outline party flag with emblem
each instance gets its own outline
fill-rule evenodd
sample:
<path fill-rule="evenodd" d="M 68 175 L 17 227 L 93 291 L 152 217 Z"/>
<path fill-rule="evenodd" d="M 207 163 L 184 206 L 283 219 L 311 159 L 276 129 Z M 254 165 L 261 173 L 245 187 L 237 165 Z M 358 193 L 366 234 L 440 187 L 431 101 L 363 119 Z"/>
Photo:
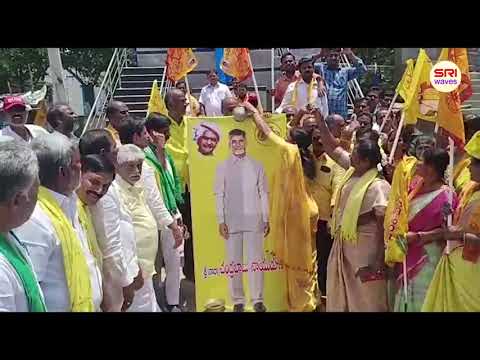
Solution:
<path fill-rule="evenodd" d="M 224 48 L 224 54 L 223 59 L 221 63 L 221 67 L 224 72 L 229 75 L 235 78 L 240 82 L 245 80 L 251 76 L 253 71 L 250 65 L 249 54 L 248 48 Z"/>
<path fill-rule="evenodd" d="M 456 144 L 462 146 L 465 142 L 465 136 L 463 116 L 461 109 L 461 104 L 473 95 L 472 86 L 469 74 L 468 54 L 466 48 L 443 48 L 439 57 L 438 61 L 450 61 L 455 63 L 459 68 L 461 72 L 461 82 L 458 88 L 451 92 L 447 93 L 440 92 L 439 97 L 438 114 L 437 119 L 439 127 L 443 128 L 452 138 Z"/>
<path fill-rule="evenodd" d="M 190 72 L 199 64 L 193 52 L 193 48 L 168 48 L 167 55 L 166 64 L 167 72 L 166 77 L 174 83 L 186 76 Z"/>

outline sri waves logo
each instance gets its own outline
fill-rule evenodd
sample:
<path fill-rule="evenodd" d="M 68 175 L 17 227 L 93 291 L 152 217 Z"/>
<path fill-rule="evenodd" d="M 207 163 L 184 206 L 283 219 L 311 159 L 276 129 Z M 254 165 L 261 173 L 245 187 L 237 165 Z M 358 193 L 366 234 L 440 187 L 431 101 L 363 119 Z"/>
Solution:
<path fill-rule="evenodd" d="M 458 66 L 454 63 L 450 61 L 441 61 L 436 64 L 432 67 L 430 74 L 430 80 L 433 87 L 440 92 L 448 93 L 453 91 L 458 88 L 461 82 L 461 72 Z"/>

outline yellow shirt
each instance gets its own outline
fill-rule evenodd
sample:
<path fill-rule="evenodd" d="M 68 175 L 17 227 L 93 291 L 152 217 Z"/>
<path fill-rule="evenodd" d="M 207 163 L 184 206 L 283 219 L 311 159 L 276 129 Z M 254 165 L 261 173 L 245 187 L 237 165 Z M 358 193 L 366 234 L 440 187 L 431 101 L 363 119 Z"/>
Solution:
<path fill-rule="evenodd" d="M 185 185 L 189 185 L 188 160 L 187 135 L 187 128 L 186 119 L 184 118 L 180 125 L 173 119 L 169 117 L 171 121 L 170 132 L 170 137 L 166 145 L 166 148 L 171 156 L 173 158 L 176 170 L 181 182 L 183 191 L 185 191 Z"/>
<path fill-rule="evenodd" d="M 119 136 L 119 134 L 117 130 L 113 128 L 111 124 L 109 123 L 107 127 L 105 129 L 111 134 L 115 141 L 119 144 L 121 143 Z"/>
<path fill-rule="evenodd" d="M 140 267 L 144 273 L 144 278 L 152 277 L 155 272 L 155 261 L 158 249 L 158 231 L 155 219 L 145 201 L 143 187 L 141 181 L 132 186 L 119 176 L 116 180 L 119 186 L 119 193 L 121 200 L 131 214 L 134 229 L 137 252 L 137 256 Z"/>
<path fill-rule="evenodd" d="M 345 170 L 342 168 L 324 152 L 316 161 L 316 178 L 313 180 L 306 178 L 306 183 L 310 193 L 317 204 L 319 215 L 319 220 L 328 221 L 331 219 L 332 209 L 335 199 L 335 195 L 340 181 L 345 174 Z"/>

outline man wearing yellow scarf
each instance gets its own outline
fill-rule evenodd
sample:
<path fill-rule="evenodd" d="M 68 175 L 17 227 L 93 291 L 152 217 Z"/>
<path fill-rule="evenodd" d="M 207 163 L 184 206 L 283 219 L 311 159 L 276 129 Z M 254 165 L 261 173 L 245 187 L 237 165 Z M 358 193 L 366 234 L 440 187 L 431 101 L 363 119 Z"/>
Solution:
<path fill-rule="evenodd" d="M 480 258 L 480 175 L 480 130 L 471 139 L 465 147 L 466 152 L 471 158 L 470 170 L 472 181 L 464 187 L 454 218 L 454 224 L 444 234 L 444 239 L 450 241 L 450 253 L 443 255 L 437 267 L 423 304 L 422 311 L 429 312 L 480 312 Z"/>
<path fill-rule="evenodd" d="M 108 121 L 106 129 L 112 136 L 120 146 L 120 141 L 118 131 L 123 122 L 128 118 L 129 110 L 125 103 L 118 101 L 111 101 L 107 107 L 106 112 L 106 116 Z"/>
<path fill-rule="evenodd" d="M 32 141 L 32 148 L 38 157 L 40 185 L 37 203 L 30 220 L 16 230 L 19 238 L 27 248 L 32 260 L 34 270 L 44 294 L 47 310 L 55 312 L 88 312 L 99 311 L 102 300 L 102 289 L 101 276 L 78 217 L 77 208 L 77 198 L 75 191 L 79 184 L 81 167 L 78 147 L 62 134 L 50 134 L 40 136 Z"/>
<path fill-rule="evenodd" d="M 78 199 L 77 204 L 78 212 L 78 216 L 82 229 L 87 241 L 90 252 L 94 257 L 98 268 L 101 274 L 103 267 L 103 255 L 97 239 L 97 231 L 102 230 L 94 227 L 94 216 L 98 216 L 98 212 L 97 203 L 107 192 L 115 176 L 115 170 L 113 165 L 106 157 L 98 155 L 87 155 L 81 159 L 82 171 L 80 186 L 77 190 Z M 106 236 L 103 233 L 98 236 Z"/>

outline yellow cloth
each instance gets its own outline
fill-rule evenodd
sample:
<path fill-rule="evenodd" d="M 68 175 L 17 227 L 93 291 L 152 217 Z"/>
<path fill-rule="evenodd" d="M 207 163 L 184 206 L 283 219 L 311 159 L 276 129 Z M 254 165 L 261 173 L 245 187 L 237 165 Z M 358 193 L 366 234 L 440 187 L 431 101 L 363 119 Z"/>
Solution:
<path fill-rule="evenodd" d="M 405 100 L 410 92 L 411 90 L 411 86 L 413 74 L 415 63 L 413 59 L 408 59 L 406 62 L 406 68 L 402 77 L 396 88 L 396 92 Z"/>
<path fill-rule="evenodd" d="M 148 106 L 147 112 L 147 116 L 151 113 L 159 113 L 165 115 L 167 115 L 168 112 L 163 98 L 161 95 L 157 80 L 154 80 L 151 91 Z"/>
<path fill-rule="evenodd" d="M 378 170 L 375 168 L 369 170 L 364 174 L 360 178 L 354 186 L 346 202 L 345 208 L 349 212 L 343 214 L 340 221 L 337 224 L 336 216 L 333 217 L 332 224 L 333 233 L 336 234 L 339 230 L 340 239 L 356 244 L 357 240 L 357 224 L 364 197 L 369 187 L 378 175 Z M 342 189 L 354 173 L 355 170 L 352 166 L 346 173 L 339 186 L 335 203 L 334 214 L 338 212 L 339 201 Z"/>
<path fill-rule="evenodd" d="M 107 127 L 105 128 L 112 136 L 117 143 L 120 143 L 120 140 L 118 131 L 112 127 L 113 126 L 109 123 Z"/>
<path fill-rule="evenodd" d="M 462 78 L 460 86 L 454 91 L 447 93 L 439 92 L 439 100 L 437 120 L 439 126 L 447 131 L 453 138 L 462 143 L 465 143 L 465 137 L 463 115 L 461 109 L 462 92 L 467 89 L 470 82 L 467 48 L 443 48 L 439 57 L 438 61 L 443 61 L 445 60 L 454 62 L 459 68 L 461 72 Z"/>
<path fill-rule="evenodd" d="M 308 99 L 308 104 L 312 104 L 316 101 L 312 98 L 312 94 L 314 87 L 318 86 L 318 84 L 315 78 L 316 77 L 313 77 L 308 87 L 307 97 Z M 300 79 L 295 82 L 294 90 L 292 95 L 291 104 L 289 104 L 297 108 L 298 89 L 299 83 L 304 79 Z"/>
<path fill-rule="evenodd" d="M 480 160 L 480 131 L 477 131 L 465 146 L 465 150 L 470 156 Z"/>
<path fill-rule="evenodd" d="M 49 190 L 41 186 L 38 195 L 38 202 L 40 206 L 45 212 L 51 221 L 55 229 L 56 234 L 60 241 L 61 245 L 64 262 L 65 274 L 68 286 L 72 312 L 95 312 L 94 307 L 90 279 L 90 275 L 86 260 L 79 240 L 71 223 L 65 215 L 58 203 Z"/>
<path fill-rule="evenodd" d="M 140 267 L 144 274 L 144 278 L 152 277 L 155 273 L 155 261 L 158 250 L 158 230 L 155 219 L 146 203 L 144 196 L 144 190 L 141 181 L 132 186 L 120 177 L 115 180 L 119 186 L 119 194 L 125 206 L 131 214 L 134 228 L 136 248 L 137 248 L 137 256 Z"/>
<path fill-rule="evenodd" d="M 181 182 L 182 191 L 185 192 L 185 186 L 189 184 L 188 156 L 187 137 L 187 124 L 188 118 L 184 117 L 182 122 L 179 124 L 173 119 L 169 117 L 171 121 L 170 130 L 170 138 L 166 144 L 166 148 L 172 157 L 174 161 L 176 170 Z"/>
<path fill-rule="evenodd" d="M 467 185 L 471 178 L 470 170 L 469 167 L 471 163 L 471 159 L 467 158 L 459 162 L 454 168 L 453 175 L 453 179 L 454 187 L 457 193 L 461 192 L 465 185 Z"/>
<path fill-rule="evenodd" d="M 312 197 L 315 201 L 318 208 L 319 215 L 319 219 L 325 221 L 330 221 L 332 212 L 332 207 L 335 202 L 334 195 L 341 180 L 345 174 L 345 170 L 337 165 L 328 155 L 324 153 L 315 161 L 316 167 L 316 178 L 313 180 L 306 178 L 305 179 L 308 190 Z"/>
<path fill-rule="evenodd" d="M 77 202 L 77 207 L 79 219 L 80 223 L 84 230 L 86 235 L 89 248 L 90 251 L 93 255 L 100 270 L 103 268 L 103 255 L 98 244 L 97 238 L 95 230 L 92 219 L 92 216 L 88 205 L 83 203 L 79 198 Z"/>
<path fill-rule="evenodd" d="M 403 109 L 405 116 L 405 124 L 416 124 L 420 111 L 420 107 L 419 96 L 422 92 L 422 88 L 430 86 L 430 71 L 432 67 L 432 63 L 424 49 L 420 49 L 414 68 L 410 85 L 406 94 L 405 103 Z"/>
<path fill-rule="evenodd" d="M 190 116 L 195 117 L 199 115 L 200 111 L 200 105 L 197 99 L 192 95 L 188 94 L 188 100 L 189 102 L 186 114 L 186 116 Z"/>
<path fill-rule="evenodd" d="M 316 308 L 318 292 L 316 262 L 315 234 L 318 217 L 318 210 L 314 201 L 309 194 L 305 183 L 298 146 L 288 143 L 272 131 L 267 137 L 280 149 L 281 163 L 273 178 L 271 205 L 271 237 L 275 242 L 275 255 L 284 266 L 287 286 L 287 301 L 289 311 L 312 311 Z"/>
<path fill-rule="evenodd" d="M 469 181 L 463 188 L 462 192 L 460 194 L 460 199 L 456 210 L 454 216 L 454 223 L 458 223 L 465 210 L 467 206 L 472 200 L 472 195 L 475 193 L 476 196 L 480 195 L 480 192 L 478 192 L 480 185 L 473 181 Z"/>
<path fill-rule="evenodd" d="M 46 123 L 48 108 L 46 100 L 45 99 L 40 101 L 38 111 L 37 109 L 33 123 L 34 124 L 43 127 L 47 124 Z"/>
<path fill-rule="evenodd" d="M 403 262 L 406 254 L 406 235 L 408 231 L 409 199 L 408 201 L 408 188 L 414 174 L 417 162 L 417 158 L 410 156 L 404 156 L 397 166 L 394 172 L 388 204 L 385 215 L 384 226 L 384 239 L 386 247 L 385 257 L 385 261 L 387 265 L 391 266 L 395 263 Z"/>
<path fill-rule="evenodd" d="M 426 295 L 425 301 L 422 308 L 422 312 L 480 312 L 480 262 L 474 263 L 463 259 L 463 246 L 455 247 L 449 255 L 444 254 L 438 264 Z M 478 234 L 480 231 L 480 190 L 470 195 L 470 198 L 460 199 L 470 207 L 459 216 L 456 224 L 461 226 L 464 231 Z"/>

